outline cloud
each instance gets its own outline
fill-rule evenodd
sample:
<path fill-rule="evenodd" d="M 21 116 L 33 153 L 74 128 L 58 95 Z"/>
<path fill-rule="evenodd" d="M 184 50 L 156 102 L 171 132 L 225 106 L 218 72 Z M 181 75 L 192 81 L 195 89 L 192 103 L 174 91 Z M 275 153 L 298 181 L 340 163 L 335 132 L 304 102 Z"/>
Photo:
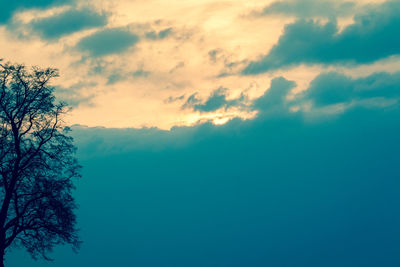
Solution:
<path fill-rule="evenodd" d="M 99 57 L 111 54 L 115 54 L 124 52 L 135 44 L 139 41 L 139 37 L 135 34 L 126 29 L 120 28 L 111 28 L 109 29 L 105 29 L 94 33 L 80 40 L 76 46 L 78 50 L 89 53 L 90 56 L 95 57 Z"/>
<path fill-rule="evenodd" d="M 34 20 L 31 24 L 34 31 L 39 34 L 42 38 L 46 39 L 51 40 L 57 39 L 61 37 L 81 30 L 95 27 L 99 27 L 103 26 L 107 24 L 107 15 L 99 13 L 91 9 L 87 8 L 81 9 L 71 9 L 59 14 L 49 17 Z"/>
<path fill-rule="evenodd" d="M 348 16 L 353 14 L 355 10 L 355 2 L 348 2 L 327 0 L 323 1 L 309 0 L 289 0 L 287 1 L 280 1 L 274 2 L 263 9 L 260 15 L 270 15 L 277 14 L 293 16 L 306 18 L 315 17 L 327 17 Z"/>
<path fill-rule="evenodd" d="M 108 76 L 107 80 L 107 84 L 110 85 L 114 84 L 125 79 L 125 77 L 121 74 L 117 72 L 115 72 Z"/>
<path fill-rule="evenodd" d="M 83 82 L 79 82 L 67 88 L 66 88 L 59 86 L 56 87 L 55 94 L 58 100 L 61 101 L 65 102 L 72 107 L 76 107 L 80 105 L 85 104 L 90 105 L 91 101 L 94 96 L 94 94 L 88 95 L 83 95 L 82 93 L 82 89 L 85 88 L 85 89 L 92 88 L 98 85 L 96 84 L 98 83 Z"/>
<path fill-rule="evenodd" d="M 264 95 L 254 100 L 253 104 L 253 108 L 265 114 L 269 114 L 274 113 L 275 115 L 278 113 L 287 113 L 287 102 L 286 98 L 291 89 L 296 88 L 296 83 L 292 81 L 289 81 L 282 77 L 277 77 L 279 78 L 274 78 L 271 82 L 270 88 L 264 93 Z"/>
<path fill-rule="evenodd" d="M 141 77 L 148 77 L 151 73 L 151 72 L 143 70 L 144 69 L 140 69 L 135 71 L 132 73 L 132 76 L 136 78 Z"/>
<path fill-rule="evenodd" d="M 185 95 L 181 95 L 179 96 L 174 96 L 176 97 L 171 96 L 164 100 L 164 103 L 170 104 L 171 103 L 178 102 L 176 101 L 181 101 L 185 99 Z"/>
<path fill-rule="evenodd" d="M 208 112 L 215 111 L 219 109 L 228 105 L 229 103 L 226 98 L 226 89 L 224 88 L 220 88 L 214 91 L 213 91 L 209 98 L 208 98 L 204 104 L 197 104 L 192 107 L 196 111 Z"/>
<path fill-rule="evenodd" d="M 169 74 L 171 74 L 175 72 L 180 69 L 185 67 L 185 65 L 184 61 L 182 61 L 180 62 L 169 71 Z"/>
<path fill-rule="evenodd" d="M 329 72 L 318 75 L 310 84 L 308 89 L 297 95 L 292 99 L 288 99 L 291 90 L 297 87 L 296 82 L 288 80 L 283 77 L 279 77 L 275 78 L 271 81 L 270 88 L 266 90 L 264 94 L 250 102 L 243 92 L 240 97 L 229 100 L 227 98 L 227 89 L 222 87 L 212 92 L 210 96 L 205 100 L 199 99 L 197 93 L 190 95 L 186 100 L 182 107 L 184 109 L 191 109 L 195 111 L 206 112 L 212 112 L 222 108 L 227 109 L 231 107 L 240 107 L 258 111 L 260 116 L 265 116 L 269 118 L 287 116 L 292 107 L 303 106 L 309 103 L 313 103 L 313 108 L 303 112 L 320 113 L 320 108 L 328 107 L 332 105 L 345 104 L 341 109 L 347 109 L 353 106 L 366 105 L 372 107 L 389 106 L 398 104 L 400 97 L 400 73 L 395 73 L 391 74 L 386 72 L 374 73 L 366 77 L 354 78 L 338 72 Z"/>
<path fill-rule="evenodd" d="M 135 71 L 131 72 L 125 72 L 124 70 L 118 69 L 117 70 L 113 70 L 113 73 L 108 76 L 107 84 L 109 85 L 114 84 L 118 82 L 127 80 L 133 78 L 144 78 L 148 77 L 151 73 L 151 72 L 143 70 L 144 69 L 139 69 Z"/>
<path fill-rule="evenodd" d="M 375 122 L 400 131 L 400 107 L 398 103 L 390 109 L 360 105 L 352 105 L 332 121 L 328 116 L 321 120 L 313 121 L 306 120 L 309 110 L 302 110 L 298 112 L 289 112 L 290 102 L 286 97 L 291 89 L 297 86 L 293 81 L 289 81 L 282 77 L 272 79 L 270 88 L 260 97 L 254 100 L 251 107 L 259 111 L 256 118 L 248 120 L 234 119 L 223 125 L 216 126 L 210 123 L 202 123 L 194 126 L 174 127 L 170 130 L 162 130 L 155 128 L 142 128 L 112 129 L 101 127 L 94 127 L 74 126 L 74 134 L 78 141 L 81 156 L 87 159 L 96 156 L 116 155 L 133 151 L 143 152 L 148 150 L 162 152 L 168 150 L 185 149 L 191 146 L 201 146 L 205 143 L 213 144 L 215 140 L 226 139 L 235 141 L 238 137 L 236 133 L 240 132 L 244 134 L 240 137 L 255 145 L 259 142 L 269 145 L 275 141 L 261 139 L 267 136 L 276 139 L 281 138 L 280 134 L 289 129 L 298 129 L 314 135 L 324 132 L 328 135 L 340 130 L 350 128 L 361 133 L 362 129 L 357 128 L 357 124 L 368 124 L 380 117 L 380 120 Z M 398 99 L 400 95 L 400 89 L 399 84 L 400 74 L 376 73 L 366 77 L 354 79 L 338 73 L 330 72 L 319 76 L 312 83 L 301 99 L 301 101 L 313 100 L 320 106 L 330 105 L 345 101 L 351 102 L 356 99 L 364 99 L 382 97 L 389 99 Z M 337 85 L 349 89 L 345 96 L 338 98 L 330 97 Z M 218 89 L 208 98 L 212 100 L 215 95 L 224 95 L 224 89 Z M 189 97 L 191 103 L 200 103 L 195 93 Z M 183 100 L 183 96 L 167 99 L 172 102 Z M 336 75 L 341 81 L 331 86 L 331 82 Z M 293 141 L 298 137 L 292 132 L 288 132 Z M 224 104 L 219 104 L 214 106 L 210 105 L 211 111 Z M 380 129 L 377 125 L 370 125 L 366 128 L 373 128 Z M 387 133 L 382 130 L 379 134 L 383 135 Z M 308 137 L 311 143 L 313 137 Z M 339 91 L 338 96 L 344 95 Z M 336 130 L 329 134 L 332 129 Z M 208 149 L 204 148 L 204 153 Z"/>
<path fill-rule="evenodd" d="M 155 40 L 159 40 L 164 39 L 170 36 L 173 32 L 173 28 L 170 27 L 170 28 L 165 29 L 158 32 L 152 31 L 146 33 L 145 36 L 148 39 Z"/>
<path fill-rule="evenodd" d="M 332 105 L 340 103 L 347 103 L 369 99 L 392 99 L 397 101 L 400 97 L 400 73 L 388 74 L 390 73 L 375 73 L 366 77 L 354 79 L 341 73 L 332 72 L 321 74 L 312 81 L 308 90 L 304 92 L 304 98 L 311 99 L 316 106 L 321 106 Z"/>
<path fill-rule="evenodd" d="M 0 24 L 3 24 L 8 22 L 16 11 L 27 9 L 36 8 L 45 8 L 56 5 L 61 5 L 70 3 L 74 1 L 75 0 L 34 0 L 36 1 L 28 0 L 19 0 L 17 1 L 0 1 Z"/>
<path fill-rule="evenodd" d="M 187 99 L 183 106 L 182 105 L 182 109 L 193 108 L 194 106 L 199 104 L 200 102 L 201 104 L 201 100 L 197 97 L 198 93 L 193 93 L 195 94 L 190 95 Z"/>
<path fill-rule="evenodd" d="M 242 72 L 244 75 L 252 75 L 301 64 L 342 64 L 346 63 L 355 64 L 366 64 L 395 55 L 400 54 L 400 40 L 397 33 L 400 26 L 400 18 L 398 15 L 400 11 L 400 2 L 396 1 L 389 1 L 368 10 L 370 11 L 354 16 L 354 24 L 349 25 L 340 33 L 336 21 L 331 21 L 325 24 L 312 20 L 300 20 L 290 25 L 286 26 L 283 34 L 276 45 L 271 49 L 267 55 L 256 61 L 250 63 Z"/>
<path fill-rule="evenodd" d="M 227 98 L 227 89 L 220 87 L 212 92 L 208 99 L 204 103 L 199 99 L 197 98 L 197 94 L 192 94 L 194 95 L 189 96 L 185 103 L 182 107 L 184 109 L 190 108 L 195 111 L 206 112 L 212 112 L 217 110 L 223 108 L 227 109 L 234 106 L 243 106 L 245 101 L 247 100 L 247 97 L 243 94 L 239 97 L 235 99 L 229 100 Z"/>
<path fill-rule="evenodd" d="M 296 83 L 292 81 L 289 81 L 282 77 L 272 79 L 269 90 L 268 88 L 263 95 L 255 99 L 250 102 L 244 91 L 239 97 L 232 99 L 228 99 L 227 88 L 220 87 L 212 92 L 206 100 L 199 99 L 197 93 L 190 95 L 182 107 L 184 109 L 191 109 L 195 111 L 206 112 L 212 112 L 222 108 L 226 110 L 232 107 L 239 107 L 250 110 L 256 110 L 260 112 L 260 114 L 272 114 L 280 116 L 281 115 L 288 112 L 288 101 L 285 99 L 291 90 L 296 87 Z"/>
<path fill-rule="evenodd" d="M 400 109 L 398 105 L 389 109 L 353 106 L 335 118 L 311 121 L 305 119 L 305 111 L 273 116 L 261 111 L 254 120 L 235 119 L 221 126 L 205 123 L 190 127 L 178 127 L 165 131 L 154 128 L 134 129 L 114 129 L 74 126 L 72 132 L 78 147 L 78 156 L 83 166 L 83 178 L 77 182 L 76 200 L 81 207 L 77 210 L 83 243 L 81 252 L 75 255 L 68 248 L 58 247 L 54 255 L 58 267 L 75 266 L 116 266 L 272 266 L 321 267 L 328 262 L 332 266 L 395 266 L 399 264 L 398 249 L 400 214 L 397 209 L 400 205 L 400 172 L 399 159 Z M 327 105 L 359 96 L 366 98 L 378 96 L 398 97 L 398 74 L 377 73 L 363 78 L 350 78 L 337 73 L 326 73 L 315 79 L 310 86 L 308 97 Z M 273 80 L 269 90 L 253 103 L 260 110 L 288 106 L 284 98 L 295 84 L 281 77 Z M 32 261 L 18 250 L 13 250 L 7 256 L 7 263 L 13 266 L 45 266 L 43 262 Z M 334 101 L 323 92 L 339 90 L 342 86 L 352 93 Z M 334 79 L 339 81 L 331 86 Z"/>
<path fill-rule="evenodd" d="M 220 58 L 220 53 L 221 55 L 222 51 L 221 49 L 212 49 L 214 50 L 210 50 L 208 53 L 209 58 L 212 63 L 216 63 L 218 58 Z"/>

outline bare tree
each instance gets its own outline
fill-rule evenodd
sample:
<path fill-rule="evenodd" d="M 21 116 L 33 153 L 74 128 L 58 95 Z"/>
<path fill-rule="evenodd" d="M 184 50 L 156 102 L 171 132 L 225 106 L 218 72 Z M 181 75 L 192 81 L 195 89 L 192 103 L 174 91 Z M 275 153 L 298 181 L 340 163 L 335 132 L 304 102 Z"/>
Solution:
<path fill-rule="evenodd" d="M 75 157 L 75 149 L 72 138 L 68 136 L 69 129 L 64 125 L 63 116 L 69 109 L 64 103 L 56 103 L 54 95 L 54 88 L 49 85 L 50 80 L 58 76 L 57 70 L 49 68 L 45 69 L 34 67 L 28 71 L 24 65 L 0 64 L 0 197 L 0 266 L 4 266 L 4 256 L 10 246 L 26 248 L 33 258 L 42 257 L 47 260 L 51 260 L 46 256 L 56 244 L 71 244 L 74 249 L 78 248 L 80 242 L 77 237 L 76 220 L 74 212 L 76 206 L 71 193 L 74 188 L 72 179 L 80 176 L 79 171 L 80 167 Z"/>

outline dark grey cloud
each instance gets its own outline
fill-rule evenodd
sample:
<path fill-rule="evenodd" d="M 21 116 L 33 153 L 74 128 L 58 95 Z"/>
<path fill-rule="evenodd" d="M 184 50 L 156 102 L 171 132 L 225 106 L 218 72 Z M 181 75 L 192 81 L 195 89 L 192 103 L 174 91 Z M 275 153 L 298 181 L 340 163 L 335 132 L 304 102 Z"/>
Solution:
<path fill-rule="evenodd" d="M 334 0 L 290 0 L 286 1 L 278 1 L 271 4 L 264 8 L 260 15 L 270 15 L 277 14 L 293 16 L 306 18 L 315 17 L 327 17 L 348 16 L 352 15 L 355 11 L 355 6 L 356 6 L 354 2 L 346 2 Z"/>
<path fill-rule="evenodd" d="M 81 9 L 71 9 L 59 14 L 53 16 L 35 20 L 30 24 L 34 31 L 39 34 L 42 38 L 52 40 L 57 39 L 63 36 L 82 30 L 90 28 L 103 26 L 107 24 L 107 15 L 103 13 L 99 13 L 89 8 L 85 8 Z"/>
<path fill-rule="evenodd" d="M 197 111 L 206 112 L 210 112 L 215 111 L 229 104 L 229 102 L 226 98 L 226 89 L 224 88 L 220 88 L 214 91 L 213 91 L 209 98 L 202 104 L 197 104 L 193 106 L 193 110 Z"/>
<path fill-rule="evenodd" d="M 370 99 L 389 99 L 396 100 L 400 99 L 400 72 L 392 74 L 388 73 L 375 73 L 366 77 L 358 78 L 354 79 L 341 73 L 333 72 L 321 74 L 312 81 L 308 90 L 304 92 L 303 98 L 308 99 L 313 101 L 314 105 L 319 106 L 324 106 L 341 103 L 349 103 L 355 101 Z"/>
<path fill-rule="evenodd" d="M 295 99 L 288 99 L 290 92 L 296 87 L 296 83 L 281 77 L 274 78 L 271 82 L 270 86 L 263 95 L 249 103 L 248 98 L 244 92 L 237 99 L 227 100 L 227 88 L 219 88 L 211 93 L 211 95 L 205 100 L 199 98 L 197 93 L 190 95 L 186 100 L 182 107 L 184 109 L 191 109 L 195 111 L 206 112 L 211 112 L 223 108 L 227 109 L 234 106 L 243 108 L 249 110 L 257 110 L 260 116 L 275 117 L 285 116 L 291 112 L 290 108 L 312 102 L 314 108 L 326 107 L 337 104 L 349 104 L 357 106 L 364 105 L 374 106 L 387 105 L 397 105 L 400 100 L 400 73 L 398 72 L 393 74 L 384 72 L 378 73 L 374 73 L 368 76 L 359 78 L 353 78 L 342 73 L 333 72 L 319 74 L 310 84 L 309 88 L 305 91 L 295 96 Z M 308 110 L 312 112 L 315 110 Z"/>
<path fill-rule="evenodd" d="M 198 98 L 198 94 L 197 92 L 193 94 L 188 97 L 186 101 L 182 107 L 182 109 L 189 109 L 187 108 L 191 109 L 196 105 L 200 104 L 201 102 L 202 101 Z"/>
<path fill-rule="evenodd" d="M 8 22 L 16 11 L 29 9 L 34 8 L 47 8 L 53 6 L 66 4 L 75 2 L 75 0 L 11 0 L 9 1 L 5 0 L 1 0 L 0 3 L 0 24 L 3 24 Z"/>
<path fill-rule="evenodd" d="M 223 108 L 227 109 L 234 106 L 244 106 L 244 102 L 248 99 L 243 93 L 239 98 L 228 100 L 227 97 L 227 89 L 220 87 L 212 92 L 210 96 L 203 102 L 198 98 L 196 93 L 188 97 L 182 108 L 185 109 L 189 108 L 195 111 L 206 112 L 212 112 L 217 110 Z"/>
<path fill-rule="evenodd" d="M 90 56 L 95 57 L 99 57 L 111 54 L 116 54 L 124 52 L 128 49 L 134 45 L 139 41 L 139 37 L 135 34 L 126 29 L 120 28 L 111 28 L 109 29 L 105 29 L 94 33 L 80 40 L 76 46 L 77 49 L 83 52 L 87 52 Z"/>
<path fill-rule="evenodd" d="M 395 55 L 400 54 L 400 38 L 398 38 L 400 26 L 400 2 L 396 1 L 388 1 L 364 13 L 354 17 L 354 23 L 348 26 L 340 33 L 336 21 L 330 21 L 322 26 L 318 21 L 308 20 L 300 20 L 285 27 L 284 33 L 280 38 L 278 42 L 270 51 L 267 55 L 256 61 L 250 63 L 241 73 L 248 75 L 257 74 L 291 66 L 301 64 L 366 64 Z"/>
<path fill-rule="evenodd" d="M 262 96 L 256 99 L 250 104 L 247 95 L 243 91 L 238 98 L 232 99 L 227 99 L 227 89 L 221 87 L 213 91 L 207 99 L 203 100 L 199 98 L 197 93 L 190 95 L 182 107 L 184 109 L 191 109 L 195 111 L 206 112 L 212 112 L 222 108 L 227 109 L 231 107 L 239 107 L 250 110 L 256 110 L 264 114 L 276 114 L 288 112 L 288 102 L 285 98 L 296 85 L 294 81 L 289 81 L 282 77 L 279 77 L 272 80 L 270 87 Z"/>
<path fill-rule="evenodd" d="M 290 91 L 291 90 L 296 87 L 296 83 L 292 81 L 287 80 L 282 77 L 277 77 L 279 78 L 274 78 L 271 82 L 270 88 L 265 91 L 264 95 L 254 100 L 253 104 L 253 108 L 259 111 L 264 114 L 273 114 L 275 115 L 289 112 L 288 111 L 288 102 L 286 98 Z"/>

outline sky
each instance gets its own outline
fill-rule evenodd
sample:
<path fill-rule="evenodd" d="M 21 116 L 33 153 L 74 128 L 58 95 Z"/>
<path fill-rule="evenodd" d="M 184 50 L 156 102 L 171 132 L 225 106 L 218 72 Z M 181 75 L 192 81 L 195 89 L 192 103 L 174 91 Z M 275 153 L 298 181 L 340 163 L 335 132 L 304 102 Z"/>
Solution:
<path fill-rule="evenodd" d="M 400 233 L 400 155 L 400 37 L 400 2 L 395 0 L 335 0 L 237 0 L 233 1 L 157 0 L 49 0 L 31 1 L 23 0 L 12 4 L 0 1 L 0 56 L 4 61 L 60 69 L 60 77 L 53 81 L 56 97 L 74 107 L 66 119 L 71 126 L 82 168 L 82 178 L 76 182 L 75 198 L 79 206 L 77 212 L 82 248 L 76 255 L 68 246 L 55 248 L 52 262 L 34 261 L 23 251 L 15 248 L 6 255 L 6 266 L 150 266 L 308 266 L 372 266 L 399 267 Z"/>

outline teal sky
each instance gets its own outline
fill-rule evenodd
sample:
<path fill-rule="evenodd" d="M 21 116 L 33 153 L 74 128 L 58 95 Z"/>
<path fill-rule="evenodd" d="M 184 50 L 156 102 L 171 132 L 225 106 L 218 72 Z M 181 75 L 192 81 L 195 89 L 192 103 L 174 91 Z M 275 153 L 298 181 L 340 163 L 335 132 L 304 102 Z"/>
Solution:
<path fill-rule="evenodd" d="M 54 262 L 33 261 L 25 252 L 15 248 L 6 256 L 6 266 L 136 266 L 140 267 L 179 266 L 271 266 L 394 267 L 400 265 L 400 141 L 400 1 L 318 1 L 314 0 L 250 1 L 172 1 L 42 0 L 13 3 L 0 2 L 0 57 L 7 61 L 60 69 L 61 77 L 53 82 L 58 99 L 66 101 L 74 108 L 67 120 L 72 127 L 79 160 L 84 168 L 75 193 L 80 234 L 84 244 L 77 255 L 68 247 L 57 247 L 52 255 Z"/>

